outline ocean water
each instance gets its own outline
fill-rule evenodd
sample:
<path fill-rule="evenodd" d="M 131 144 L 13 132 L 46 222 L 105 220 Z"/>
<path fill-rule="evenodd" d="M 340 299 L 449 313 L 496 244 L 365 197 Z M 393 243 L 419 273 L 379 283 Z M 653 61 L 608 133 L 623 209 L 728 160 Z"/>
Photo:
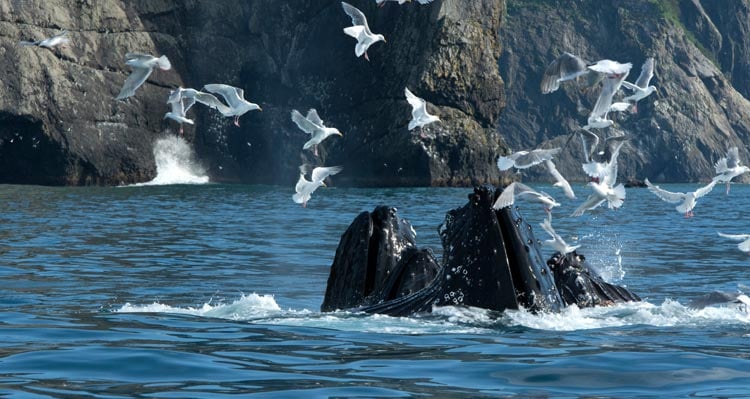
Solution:
<path fill-rule="evenodd" d="M 714 290 L 734 292 L 750 284 L 750 257 L 737 249 L 736 244 L 717 236 L 717 232 L 750 233 L 748 186 L 734 185 L 728 197 L 721 186 L 699 201 L 694 218 L 687 219 L 644 189 L 629 189 L 624 207 L 615 211 L 601 209 L 578 218 L 566 217 L 587 194 L 586 186 L 574 185 L 580 200 L 568 201 L 555 188 L 537 184 L 564 203 L 554 211 L 554 227 L 569 243 L 582 245 L 579 251 L 610 281 L 630 287 L 644 298 L 644 302 L 589 309 L 569 308 L 558 314 L 532 314 L 523 310 L 494 314 L 479 309 L 441 308 L 431 315 L 402 318 L 384 316 L 319 312 L 332 259 L 341 234 L 357 214 L 381 204 L 393 205 L 414 224 L 419 244 L 440 251 L 437 228 L 447 210 L 464 204 L 470 189 L 429 188 L 369 189 L 318 189 L 306 209 L 292 203 L 293 182 L 287 187 L 168 183 L 202 183 L 201 169 L 179 151 L 179 142 L 162 157 L 179 158 L 177 170 L 161 169 L 152 185 L 102 188 L 60 188 L 0 185 L 0 398 L 212 398 L 245 397 L 251 398 L 554 397 L 750 397 L 750 314 L 735 305 L 695 310 L 685 306 L 691 299 Z M 540 205 L 519 203 L 524 214 L 536 227 L 544 216 Z M 664 185 L 672 191 L 696 189 L 697 185 Z M 540 228 L 536 237 L 546 239 Z"/>

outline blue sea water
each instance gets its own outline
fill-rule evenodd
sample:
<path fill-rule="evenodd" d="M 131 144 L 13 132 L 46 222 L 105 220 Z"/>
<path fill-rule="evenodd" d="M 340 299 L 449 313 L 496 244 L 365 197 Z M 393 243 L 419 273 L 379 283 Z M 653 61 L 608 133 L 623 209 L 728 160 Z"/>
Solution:
<path fill-rule="evenodd" d="M 579 244 L 588 261 L 610 281 L 627 286 L 644 298 L 644 302 L 589 309 L 570 308 L 558 314 L 532 314 L 523 310 L 494 315 L 478 309 L 443 308 L 428 316 L 398 318 L 376 315 L 319 312 L 332 259 L 341 234 L 357 214 L 381 204 L 393 205 L 414 224 L 419 244 L 441 252 L 436 229 L 449 209 L 463 205 L 471 189 L 435 188 L 367 189 L 332 188 L 317 190 L 306 209 L 291 202 L 292 188 L 209 184 L 94 188 L 60 188 L 0 185 L 0 397 L 13 398 L 214 398 L 237 397 L 259 398 L 542 397 L 750 397 L 750 315 L 739 307 L 687 308 L 689 299 L 714 290 L 735 291 L 750 283 L 750 257 L 737 249 L 736 244 L 717 236 L 717 232 L 749 233 L 750 186 L 734 185 L 728 197 L 721 185 L 701 200 L 689 220 L 644 189 L 629 189 L 624 207 L 615 211 L 601 209 L 578 218 L 566 217 L 587 194 L 588 187 L 574 185 L 580 200 L 566 201 L 554 211 L 554 227 L 571 244 Z M 538 204 L 520 204 L 523 213 L 536 227 L 545 215 Z M 698 185 L 664 185 L 672 191 L 693 190 Z M 555 187 L 536 185 L 564 200 Z M 536 237 L 546 239 L 540 228 Z"/>

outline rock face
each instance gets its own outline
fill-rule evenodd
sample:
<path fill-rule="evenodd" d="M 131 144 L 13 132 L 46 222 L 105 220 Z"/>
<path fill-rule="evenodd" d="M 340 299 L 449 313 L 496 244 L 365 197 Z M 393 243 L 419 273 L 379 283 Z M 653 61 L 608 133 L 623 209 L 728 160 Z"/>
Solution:
<path fill-rule="evenodd" d="M 592 61 L 605 58 L 634 63 L 628 80 L 635 81 L 645 58 L 652 56 L 657 60 L 653 83 L 659 91 L 639 104 L 638 114 L 614 114 L 615 128 L 633 137 L 619 156 L 620 180 L 648 178 L 653 181 L 708 181 L 714 174 L 713 164 L 732 146 L 740 147 L 740 158 L 750 162 L 750 154 L 745 144 L 750 138 L 750 104 L 746 97 L 749 91 L 746 71 L 748 66 L 748 0 L 732 2 L 731 6 L 700 0 L 576 2 L 509 0 L 507 14 L 502 30 L 502 41 L 505 47 L 500 61 L 501 73 L 505 82 L 508 106 L 501 116 L 501 133 L 512 150 L 538 146 L 547 148 L 562 145 L 568 136 L 585 123 L 587 116 L 596 100 L 597 90 L 582 92 L 573 84 L 563 85 L 559 91 L 546 95 L 540 93 L 539 85 L 544 67 L 563 51 L 572 52 Z M 585 180 L 579 164 L 582 157 L 580 142 L 576 138 L 558 161 L 558 170 L 573 180 Z M 547 179 L 543 170 L 534 178 Z M 599 134 L 612 135 L 610 129 Z"/>
<path fill-rule="evenodd" d="M 498 35 L 504 9 L 502 1 L 438 0 L 429 5 L 416 4 L 376 6 L 373 1 L 351 1 L 367 14 L 372 31 L 384 34 L 389 42 L 376 44 L 369 50 L 370 62 L 354 56 L 354 40 L 341 31 L 351 24 L 338 1 L 300 0 L 292 5 L 274 0 L 238 1 L 186 0 L 89 1 L 31 0 L 0 3 L 0 74 L 0 182 L 47 184 L 118 184 L 148 180 L 155 175 L 153 143 L 159 136 L 176 133 L 177 125 L 163 118 L 169 88 L 178 86 L 199 88 L 208 83 L 225 83 L 244 88 L 248 99 L 261 105 L 265 111 L 245 114 L 239 128 L 212 110 L 197 107 L 187 115 L 197 123 L 185 129 L 186 140 L 191 141 L 213 180 L 294 185 L 300 163 L 343 164 L 346 171 L 336 182 L 349 185 L 460 185 L 497 181 L 499 175 L 493 164 L 500 145 L 496 119 L 504 105 L 504 92 L 496 62 L 500 54 Z M 130 70 L 123 64 L 124 53 L 133 51 L 169 56 L 174 70 L 155 72 L 133 98 L 120 102 L 113 100 Z M 304 112 L 315 107 L 326 122 L 345 133 L 322 144 L 319 159 L 301 148 L 307 137 L 289 120 L 292 108 Z M 439 115 L 444 122 L 426 127 L 422 133 L 407 131 L 410 110 L 403 93 L 406 86 L 429 102 L 428 110 Z M 18 40 L 38 40 L 62 29 L 70 30 L 71 45 L 64 49 L 20 48 Z"/>
<path fill-rule="evenodd" d="M 640 104 L 638 115 L 616 115 L 616 128 L 634 137 L 620 156 L 620 179 L 648 177 L 652 181 L 705 181 L 713 175 L 713 164 L 731 144 L 739 146 L 741 158 L 750 163 L 750 154 L 744 144 L 750 136 L 750 79 L 746 72 L 750 66 L 750 0 L 723 2 L 692 0 L 614 0 L 609 2 L 542 0 L 436 0 L 428 5 L 392 3 L 379 8 L 370 0 L 350 0 L 367 15 L 371 29 L 388 40 L 369 49 L 370 62 L 354 56 L 354 40 L 341 31 L 351 23 L 336 0 L 273 1 L 150 0 L 0 1 L 0 182 L 65 185 L 132 183 L 152 179 L 156 172 L 153 151 L 155 139 L 177 133 L 176 123 L 163 119 L 169 89 L 178 86 L 199 88 L 208 83 L 225 83 L 244 88 L 248 99 L 261 105 L 264 111 L 244 115 L 239 128 L 213 110 L 196 107 L 187 114 L 196 121 L 184 132 L 213 181 L 294 185 L 300 163 L 343 165 L 346 171 L 335 178 L 335 184 L 356 186 L 496 184 L 509 176 L 498 172 L 494 164 L 498 154 L 525 148 L 558 146 L 584 122 L 597 93 L 581 93 L 571 84 L 548 96 L 538 92 L 542 70 L 559 52 L 570 51 L 591 60 L 608 58 L 635 63 L 628 80 L 635 80 L 645 57 L 655 56 L 657 93 Z M 155 72 L 132 99 L 113 101 L 129 72 L 122 58 L 130 50 L 168 56 L 174 69 Z M 292 108 L 304 112 L 315 107 L 326 122 L 345 133 L 322 144 L 319 158 L 301 148 L 307 137 L 289 119 Z M 407 131 L 411 110 L 404 97 L 404 86 L 429 102 L 428 109 L 443 120 L 420 131 Z M 70 30 L 71 45 L 64 49 L 21 48 L 18 40 L 38 40 L 62 29 Z M 572 180 L 583 180 L 577 140 L 558 161 L 558 169 Z M 544 171 L 529 170 L 524 178 L 549 179 Z"/>

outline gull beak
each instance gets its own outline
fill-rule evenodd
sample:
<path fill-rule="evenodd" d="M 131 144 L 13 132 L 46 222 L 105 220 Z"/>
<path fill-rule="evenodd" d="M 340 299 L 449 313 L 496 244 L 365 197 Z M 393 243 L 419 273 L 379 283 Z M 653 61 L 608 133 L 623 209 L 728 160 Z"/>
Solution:
<path fill-rule="evenodd" d="M 343 133 L 339 132 L 336 133 L 341 136 L 342 137 L 343 137 Z"/>
<path fill-rule="evenodd" d="M 262 112 L 264 110 L 259 106 L 258 110 Z"/>
<path fill-rule="evenodd" d="M 323 187 L 327 187 L 328 186 L 324 183 L 326 182 L 321 182 L 321 183 Z"/>

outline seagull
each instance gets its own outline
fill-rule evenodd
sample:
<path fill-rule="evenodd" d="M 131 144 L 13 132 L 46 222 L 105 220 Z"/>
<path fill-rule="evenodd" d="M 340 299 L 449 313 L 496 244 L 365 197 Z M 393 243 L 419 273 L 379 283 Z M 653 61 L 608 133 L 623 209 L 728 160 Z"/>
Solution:
<path fill-rule="evenodd" d="M 171 91 L 166 104 L 171 104 L 171 112 L 167 112 L 164 117 L 164 120 L 168 118 L 176 121 L 180 124 L 179 133 L 182 137 L 183 133 L 183 123 L 194 124 L 193 120 L 186 118 L 185 114 L 187 110 L 183 101 L 187 98 L 182 95 L 185 90 L 180 88 Z"/>
<path fill-rule="evenodd" d="M 226 117 L 234 116 L 234 124 L 239 128 L 239 117 L 250 111 L 257 110 L 262 111 L 261 107 L 257 104 L 248 101 L 244 99 L 244 90 L 236 87 L 224 84 L 208 84 L 203 87 L 203 90 L 220 95 L 224 98 L 228 106 L 227 108 L 215 108 Z"/>
<path fill-rule="evenodd" d="M 553 238 L 550 240 L 545 240 L 544 243 L 563 255 L 566 255 L 576 250 L 581 245 L 570 246 L 565 242 L 561 236 L 556 233 L 551 224 L 552 218 L 551 212 L 548 212 L 548 216 L 540 225 L 544 231 L 545 231 Z"/>
<path fill-rule="evenodd" d="M 69 43 L 70 39 L 67 37 L 68 31 L 64 30 L 59 33 L 51 37 L 38 41 L 21 41 L 18 43 L 22 46 L 37 46 L 52 49 L 56 46 L 60 45 L 62 49 L 66 47 L 64 46 Z"/>
<path fill-rule="evenodd" d="M 715 163 L 715 168 L 717 175 L 712 179 L 717 182 L 726 182 L 726 193 L 728 196 L 730 189 L 730 182 L 733 178 L 750 171 L 749 167 L 742 165 L 739 159 L 738 149 L 737 147 L 733 147 L 728 150 L 727 155 Z"/>
<path fill-rule="evenodd" d="M 594 209 L 599 206 L 606 200 L 608 204 L 608 208 L 613 209 L 619 208 L 623 203 L 626 197 L 624 185 L 621 183 L 615 187 L 617 175 L 617 159 L 620 149 L 625 142 L 621 142 L 613 152 L 609 162 L 605 164 L 593 162 L 589 163 L 591 170 L 587 170 L 587 166 L 584 164 L 584 170 L 595 179 L 587 184 L 591 187 L 594 192 L 570 215 L 573 216 L 581 216 L 585 211 Z"/>
<path fill-rule="evenodd" d="M 545 69 L 540 86 L 542 94 L 548 94 L 558 90 L 561 82 L 573 80 L 584 74 L 588 71 L 586 62 L 579 57 L 568 52 L 564 52 Z"/>
<path fill-rule="evenodd" d="M 718 233 L 719 236 L 730 239 L 734 241 L 740 241 L 738 248 L 742 251 L 746 253 L 750 253 L 750 234 L 726 234 L 719 232 Z"/>
<path fill-rule="evenodd" d="M 589 69 L 604 74 L 603 85 L 593 109 L 588 118 L 588 123 L 583 129 L 598 128 L 605 128 L 611 126 L 614 122 L 606 118 L 611 109 L 613 96 L 619 89 L 632 67 L 631 63 L 622 64 L 611 60 L 600 60 L 595 64 L 587 67 Z"/>
<path fill-rule="evenodd" d="M 605 177 L 613 166 L 616 167 L 617 160 L 621 148 L 627 138 L 618 140 L 617 144 L 614 145 L 608 162 L 597 162 L 592 159 L 582 165 L 584 172 L 590 177 L 596 181 L 599 181 Z M 593 156 L 593 150 L 589 150 L 589 157 Z M 592 133 L 592 135 L 596 136 L 595 144 L 598 143 L 598 136 Z M 610 138 L 604 141 L 613 141 L 616 139 Z M 584 141 L 584 152 L 586 149 Z M 598 154 L 605 154 L 602 152 Z M 619 136 L 618 138 L 623 136 Z"/>
<path fill-rule="evenodd" d="M 439 117 L 432 115 L 427 112 L 425 100 L 416 96 L 407 88 L 405 88 L 405 95 L 408 102 L 412 107 L 412 119 L 409 123 L 408 130 L 412 130 L 418 126 L 421 130 L 423 126 L 435 122 L 440 121 Z"/>
<path fill-rule="evenodd" d="M 303 146 L 303 149 L 308 149 L 312 147 L 315 156 L 318 156 L 317 145 L 330 136 L 334 134 L 343 137 L 343 135 L 338 129 L 326 127 L 315 109 L 310 109 L 308 112 L 306 117 L 296 110 L 292 110 L 291 114 L 291 118 L 300 129 L 312 136 Z"/>
<path fill-rule="evenodd" d="M 345 2 L 341 2 L 344 11 L 352 20 L 353 26 L 344 29 L 344 33 L 358 40 L 355 49 L 355 53 L 358 58 L 364 54 L 365 60 L 370 61 L 366 51 L 371 45 L 379 41 L 387 42 L 382 34 L 373 34 L 369 27 L 364 13 L 355 7 Z"/>
<path fill-rule="evenodd" d="M 312 170 L 311 175 L 311 181 L 306 180 L 305 175 L 307 171 L 306 165 L 302 165 L 300 168 L 300 176 L 295 188 L 296 193 L 292 196 L 293 202 L 301 204 L 305 207 L 310 198 L 312 193 L 320 186 L 325 186 L 324 180 L 329 176 L 337 174 L 343 170 L 343 166 L 325 167 L 317 167 Z"/>
<path fill-rule="evenodd" d="M 750 307 L 750 297 L 741 292 L 733 293 L 715 291 L 694 299 L 686 305 L 691 308 L 702 309 L 709 306 L 716 305 L 723 305 L 738 304 L 741 310 L 747 311 L 749 305 Z"/>
<path fill-rule="evenodd" d="M 183 88 L 179 87 L 173 91 L 170 96 L 179 96 L 186 100 L 185 105 L 185 112 L 187 112 L 196 102 L 217 110 L 223 114 L 230 112 L 230 108 L 223 103 L 217 98 L 214 95 L 191 88 Z"/>
<path fill-rule="evenodd" d="M 632 90 L 633 94 L 624 98 L 623 101 L 632 104 L 632 112 L 637 113 L 637 102 L 653 93 L 657 88 L 653 85 L 649 85 L 654 73 L 655 61 L 653 57 L 648 57 L 641 68 L 641 72 L 635 83 L 635 84 L 625 81 L 622 82 L 623 87 Z"/>
<path fill-rule="evenodd" d="M 507 156 L 502 156 L 498 158 L 497 165 L 500 171 L 504 171 L 514 167 L 517 169 L 524 169 L 538 164 L 544 161 L 552 158 L 552 157 L 560 152 L 561 148 L 554 148 L 552 149 L 538 149 L 530 151 L 522 150 Z"/>
<path fill-rule="evenodd" d="M 551 208 L 561 206 L 551 196 L 543 192 L 538 192 L 523 183 L 517 182 L 513 182 L 504 188 L 501 194 L 493 205 L 493 209 L 497 210 L 514 205 L 515 197 L 524 197 L 543 204 L 545 211 L 551 212 Z"/>
<path fill-rule="evenodd" d="M 672 192 L 662 189 L 658 186 L 654 185 L 646 178 L 644 181 L 650 191 L 663 200 L 669 203 L 680 203 L 676 208 L 677 212 L 684 213 L 686 218 L 694 216 L 693 211 L 692 211 L 696 204 L 697 199 L 702 197 L 711 192 L 717 182 L 713 179 L 711 182 L 695 191 L 686 193 Z"/>
<path fill-rule="evenodd" d="M 413 0 L 376 0 L 376 5 L 377 3 L 380 7 L 384 6 L 386 2 L 390 1 L 394 2 L 398 2 L 399 5 L 402 5 L 408 2 L 410 2 Z M 427 4 L 432 2 L 434 0 L 417 0 L 418 3 L 423 4 Z"/>
<path fill-rule="evenodd" d="M 550 173 L 555 179 L 556 181 L 553 185 L 563 189 L 566 197 L 570 199 L 576 199 L 575 195 L 569 183 L 562 175 L 557 169 L 555 165 L 550 159 L 544 161 L 547 168 Z"/>
<path fill-rule="evenodd" d="M 121 100 L 133 96 L 135 92 L 146 80 L 150 76 L 155 66 L 162 70 L 167 70 L 171 69 L 171 64 L 167 57 L 163 55 L 158 58 L 148 54 L 136 53 L 127 53 L 125 56 L 125 64 L 131 66 L 132 71 L 126 80 L 120 92 L 115 100 Z"/>

